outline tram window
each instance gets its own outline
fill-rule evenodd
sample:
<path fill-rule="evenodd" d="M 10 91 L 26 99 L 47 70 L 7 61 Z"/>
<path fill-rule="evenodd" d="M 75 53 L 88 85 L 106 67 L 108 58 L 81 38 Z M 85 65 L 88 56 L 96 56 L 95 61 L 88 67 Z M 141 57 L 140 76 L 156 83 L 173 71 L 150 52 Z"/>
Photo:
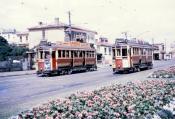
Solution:
<path fill-rule="evenodd" d="M 58 50 L 58 58 L 61 58 L 61 50 Z"/>
<path fill-rule="evenodd" d="M 143 49 L 139 49 L 141 50 L 141 55 L 144 55 L 144 53 Z"/>
<path fill-rule="evenodd" d="M 74 51 L 74 57 L 78 57 L 78 51 Z"/>
<path fill-rule="evenodd" d="M 79 57 L 82 57 L 82 51 L 79 52 Z"/>
<path fill-rule="evenodd" d="M 65 51 L 67 59 L 69 56 L 69 51 Z"/>
<path fill-rule="evenodd" d="M 122 49 L 122 56 L 127 56 L 127 49 Z"/>
<path fill-rule="evenodd" d="M 143 54 L 146 55 L 147 49 L 144 49 Z"/>
<path fill-rule="evenodd" d="M 91 55 L 91 57 L 94 57 L 94 52 L 92 50 Z"/>
<path fill-rule="evenodd" d="M 88 57 L 88 51 L 86 51 L 85 55 L 86 53 L 86 57 Z"/>
<path fill-rule="evenodd" d="M 45 56 L 44 57 L 45 59 L 49 59 L 50 57 L 50 53 L 49 52 L 45 52 Z"/>
<path fill-rule="evenodd" d="M 90 50 L 89 55 L 89 57 L 92 57 L 92 52 Z"/>
<path fill-rule="evenodd" d="M 40 59 L 43 59 L 43 51 L 40 51 Z"/>
<path fill-rule="evenodd" d="M 133 50 L 133 55 L 135 55 L 135 48 L 131 49 Z"/>
<path fill-rule="evenodd" d="M 112 53 L 114 57 L 115 55 L 115 49 L 112 49 Z"/>
<path fill-rule="evenodd" d="M 63 50 L 62 53 L 62 57 L 65 57 L 65 50 Z"/>
<path fill-rule="evenodd" d="M 82 51 L 82 57 L 85 57 L 85 51 Z"/>
<path fill-rule="evenodd" d="M 55 58 L 55 51 L 52 51 L 52 58 Z"/>
<path fill-rule="evenodd" d="M 117 56 L 121 56 L 121 52 L 120 49 L 115 50 L 117 51 Z"/>

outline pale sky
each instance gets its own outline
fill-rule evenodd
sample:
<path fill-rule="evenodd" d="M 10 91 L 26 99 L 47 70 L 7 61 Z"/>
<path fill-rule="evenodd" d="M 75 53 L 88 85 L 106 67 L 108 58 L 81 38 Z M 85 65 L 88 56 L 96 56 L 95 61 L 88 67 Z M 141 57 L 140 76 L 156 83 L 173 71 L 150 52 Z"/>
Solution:
<path fill-rule="evenodd" d="M 1 18 L 0 19 L 0 28 L 15 28 L 20 31 L 25 30 L 31 26 L 35 26 L 39 21 L 48 22 L 46 23 L 53 22 L 55 17 L 59 17 L 60 21 L 68 23 L 68 16 L 67 11 L 70 10 L 72 14 L 72 24 L 85 27 L 98 32 L 99 35 L 107 37 L 111 41 L 118 37 L 124 36 L 120 33 L 127 31 L 130 37 L 135 37 L 143 39 L 150 42 L 154 39 L 155 43 L 167 41 L 167 46 L 171 46 L 169 44 L 175 41 L 175 0 L 0 0 L 0 7 L 1 9 L 0 14 Z"/>

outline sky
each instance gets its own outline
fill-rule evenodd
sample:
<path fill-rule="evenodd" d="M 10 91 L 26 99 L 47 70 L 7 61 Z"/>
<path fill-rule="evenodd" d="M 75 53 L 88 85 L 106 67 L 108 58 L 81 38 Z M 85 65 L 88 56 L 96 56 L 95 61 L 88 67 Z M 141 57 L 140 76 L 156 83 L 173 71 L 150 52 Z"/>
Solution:
<path fill-rule="evenodd" d="M 123 32 L 127 32 L 129 38 L 138 38 L 147 41 L 157 43 L 166 43 L 168 50 L 175 40 L 175 0 L 0 0 L 0 17 L 0 28 L 15 28 L 19 31 L 26 31 L 29 27 L 37 25 L 39 21 L 49 23 L 54 22 L 54 18 L 59 17 L 60 22 L 68 23 L 68 11 L 71 10 L 71 18 L 72 24 L 79 26 L 85 27 L 89 29 L 97 31 L 99 36 L 107 37 L 111 42 L 118 37 L 124 37 Z"/>

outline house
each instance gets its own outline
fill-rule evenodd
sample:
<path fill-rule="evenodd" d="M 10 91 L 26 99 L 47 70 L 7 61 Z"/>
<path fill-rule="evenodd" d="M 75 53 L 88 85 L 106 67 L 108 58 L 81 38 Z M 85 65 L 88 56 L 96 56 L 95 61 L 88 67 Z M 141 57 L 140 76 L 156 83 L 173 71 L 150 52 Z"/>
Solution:
<path fill-rule="evenodd" d="M 17 33 L 16 29 L 1 29 L 0 32 L 0 36 L 4 37 L 8 42 L 10 44 L 17 44 L 18 42 L 16 34 Z"/>
<path fill-rule="evenodd" d="M 72 25 L 71 26 L 61 22 L 59 22 L 59 19 L 55 19 L 55 22 L 50 24 L 45 24 L 41 22 L 36 26 L 28 28 L 29 32 L 29 47 L 30 49 L 36 46 L 41 42 L 48 42 L 55 43 L 59 41 L 77 41 L 90 43 L 95 44 L 95 36 L 97 33 L 98 32 L 94 31 L 79 27 Z"/>
<path fill-rule="evenodd" d="M 108 39 L 104 37 L 100 37 L 99 40 L 99 42 L 97 42 L 97 60 L 98 64 L 103 64 L 104 65 L 108 64 L 111 65 L 112 63 L 112 44 L 108 42 Z"/>
<path fill-rule="evenodd" d="M 153 54 L 153 59 L 156 60 L 164 60 L 165 58 L 166 50 L 165 52 L 165 47 L 164 43 L 159 43 L 157 44 L 153 44 L 153 46 L 157 48 L 154 48 L 154 49 Z"/>
<path fill-rule="evenodd" d="M 23 47 L 27 47 L 28 48 L 29 47 L 29 43 L 28 40 L 29 42 L 28 35 L 29 35 L 28 32 L 19 32 L 15 35 L 17 35 L 18 42 L 17 45 Z"/>
<path fill-rule="evenodd" d="M 16 29 L 1 29 L 0 34 L 0 36 L 4 37 L 8 42 L 10 44 L 16 44 L 17 46 L 26 47 L 28 48 L 28 32 L 17 32 Z"/>

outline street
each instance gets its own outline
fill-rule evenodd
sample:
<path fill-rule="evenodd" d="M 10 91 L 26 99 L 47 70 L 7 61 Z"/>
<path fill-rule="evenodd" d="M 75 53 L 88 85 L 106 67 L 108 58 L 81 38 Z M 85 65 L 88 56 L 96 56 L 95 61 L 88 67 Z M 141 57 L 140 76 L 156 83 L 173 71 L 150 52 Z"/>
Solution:
<path fill-rule="evenodd" d="M 111 67 L 102 67 L 98 69 L 98 71 L 89 72 L 72 74 L 72 75 L 55 76 L 51 77 L 37 77 L 36 74 L 17 76 L 4 77 L 0 77 L 0 117 L 1 119 L 6 118 L 13 115 L 17 115 L 18 113 L 27 109 L 31 109 L 33 107 L 38 106 L 38 105 L 53 99 L 59 98 L 63 98 L 68 95 L 72 93 L 76 93 L 77 91 L 81 91 L 88 90 L 88 91 L 100 88 L 100 87 L 110 85 L 116 83 L 125 83 L 129 81 L 142 80 L 146 80 L 148 75 L 153 71 L 158 69 L 162 69 L 164 68 L 175 64 L 175 60 L 170 60 L 166 61 L 155 61 L 154 64 L 154 68 L 150 70 L 147 70 L 139 72 L 127 74 L 113 74 L 112 69 Z"/>

